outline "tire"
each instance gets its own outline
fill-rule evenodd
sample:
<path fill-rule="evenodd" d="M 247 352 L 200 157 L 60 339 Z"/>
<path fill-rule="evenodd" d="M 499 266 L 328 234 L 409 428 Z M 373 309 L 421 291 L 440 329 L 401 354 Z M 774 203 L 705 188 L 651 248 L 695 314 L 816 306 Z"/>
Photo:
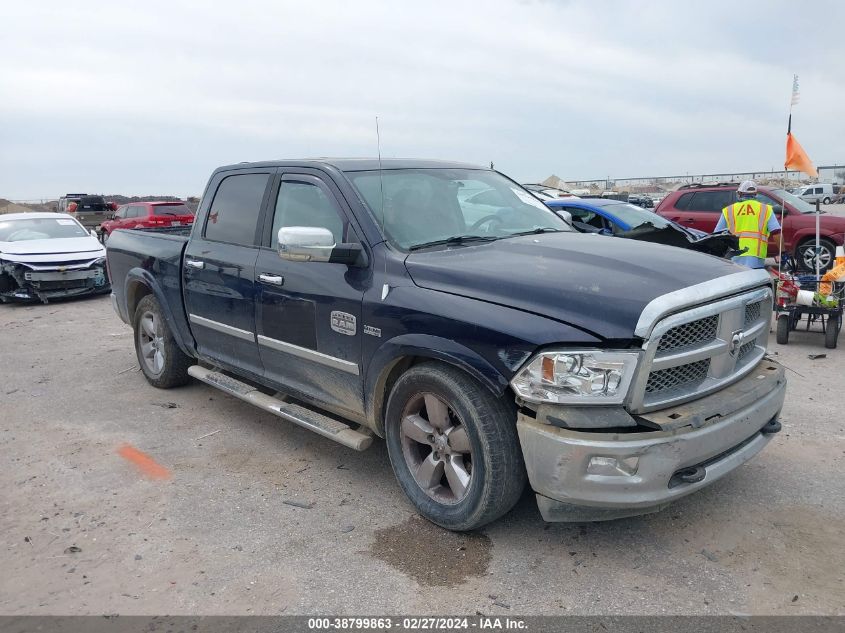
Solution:
<path fill-rule="evenodd" d="M 826 205 L 830 204 L 831 200 L 829 197 L 825 197 L 822 201 L 822 203 Z"/>
<path fill-rule="evenodd" d="M 787 314 L 778 315 L 777 321 L 776 340 L 778 344 L 787 345 L 789 340 L 790 326 L 790 316 Z"/>
<path fill-rule="evenodd" d="M 179 348 L 174 339 L 158 302 L 153 295 L 145 295 L 138 304 L 133 319 L 134 340 L 138 362 L 147 381 L 155 387 L 164 389 L 184 385 L 191 379 L 186 370 L 195 362 Z"/>
<path fill-rule="evenodd" d="M 813 253 L 815 250 L 815 239 L 811 239 L 803 242 L 796 248 L 795 258 L 798 268 L 803 271 L 815 272 L 815 267 Z M 825 272 L 831 268 L 835 259 L 835 245 L 829 240 L 822 238 L 819 242 L 819 251 L 823 266 L 820 266 L 820 272 Z"/>
<path fill-rule="evenodd" d="M 516 504 L 525 486 L 526 473 L 516 429 L 516 408 L 503 397 L 498 398 L 477 381 L 453 367 L 438 363 L 425 363 L 413 367 L 399 377 L 390 394 L 386 410 L 385 433 L 390 460 L 396 477 L 404 492 L 423 517 L 442 527 L 456 531 L 474 530 L 504 515 Z"/>
<path fill-rule="evenodd" d="M 825 347 L 828 349 L 835 349 L 837 346 L 839 332 L 841 324 L 840 323 L 840 317 L 837 315 L 831 315 L 827 320 L 825 331 Z"/>

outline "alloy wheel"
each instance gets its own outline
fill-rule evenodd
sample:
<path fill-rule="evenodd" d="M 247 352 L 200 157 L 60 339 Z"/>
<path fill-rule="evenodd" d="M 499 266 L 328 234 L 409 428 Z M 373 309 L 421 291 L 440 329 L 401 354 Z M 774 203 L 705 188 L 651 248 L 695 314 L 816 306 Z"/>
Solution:
<path fill-rule="evenodd" d="M 472 452 L 470 440 L 465 426 L 452 407 L 443 399 L 433 393 L 420 393 L 411 398 L 407 403 L 402 414 L 400 431 L 403 455 L 407 465 L 418 486 L 432 499 L 439 503 L 452 504 L 460 502 L 466 495 L 472 483 Z"/>
<path fill-rule="evenodd" d="M 164 339 L 162 335 L 162 329 L 157 315 L 150 311 L 146 311 L 141 315 L 138 332 L 141 356 L 147 368 L 152 374 L 157 375 L 161 374 L 164 368 L 165 362 Z"/>
<path fill-rule="evenodd" d="M 817 255 L 819 262 L 819 269 L 824 270 L 830 265 L 833 255 L 828 247 L 824 244 L 820 244 L 817 252 L 815 244 L 805 246 L 802 252 L 802 259 L 805 265 L 808 270 L 815 270 Z"/>

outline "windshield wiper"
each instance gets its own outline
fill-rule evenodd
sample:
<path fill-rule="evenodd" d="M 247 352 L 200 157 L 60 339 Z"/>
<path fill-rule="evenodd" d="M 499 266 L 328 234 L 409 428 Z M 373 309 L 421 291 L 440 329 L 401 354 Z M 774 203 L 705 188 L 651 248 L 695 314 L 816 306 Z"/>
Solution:
<path fill-rule="evenodd" d="M 413 245 L 408 248 L 409 251 L 414 251 L 436 246 L 447 245 L 457 245 L 475 242 L 486 242 L 493 241 L 500 238 L 492 236 L 464 235 L 460 235 L 442 239 Z"/>
<path fill-rule="evenodd" d="M 522 236 L 527 235 L 548 233 L 561 232 L 569 232 L 562 229 L 559 229 L 547 227 L 540 227 L 525 231 L 513 233 L 506 236 L 507 237 Z"/>

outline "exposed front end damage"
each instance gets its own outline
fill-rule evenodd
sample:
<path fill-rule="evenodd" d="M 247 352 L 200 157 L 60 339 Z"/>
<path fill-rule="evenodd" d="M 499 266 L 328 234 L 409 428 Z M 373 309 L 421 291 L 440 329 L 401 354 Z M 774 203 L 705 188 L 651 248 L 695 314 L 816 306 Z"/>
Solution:
<path fill-rule="evenodd" d="M 560 407 L 557 416 L 543 418 L 520 414 L 517 427 L 531 485 L 536 494 L 540 511 L 546 521 L 593 521 L 614 519 L 659 511 L 672 501 L 707 486 L 758 454 L 781 427 L 777 420 L 784 401 L 786 383 L 783 367 L 764 359 L 746 378 L 722 391 L 690 403 L 640 416 L 630 416 L 620 407 L 613 410 L 613 428 L 606 431 L 564 428 L 558 425 L 568 417 L 578 419 L 578 413 L 570 414 L 571 407 Z M 620 417 L 629 418 L 630 424 L 620 424 Z M 594 416 L 608 413 L 595 411 Z"/>
<path fill-rule="evenodd" d="M 105 268 L 105 258 L 101 257 L 95 259 L 68 261 L 41 261 L 35 262 L 0 260 L 0 301 L 5 302 L 18 301 L 22 302 L 35 301 L 47 302 L 55 299 L 108 292 L 110 288 Z"/>
<path fill-rule="evenodd" d="M 765 355 L 772 313 L 772 291 L 766 271 L 746 271 L 654 298 L 643 310 L 634 332 L 637 339 L 623 352 L 542 352 L 523 367 L 511 384 L 518 396 L 519 414 L 517 428 L 530 483 L 537 495 L 538 506 L 546 521 L 597 521 L 638 515 L 660 510 L 670 502 L 709 485 L 759 453 L 782 427 L 778 419 L 786 393 L 785 369 Z M 637 355 L 636 368 L 627 376 L 615 357 Z M 597 397 L 587 399 L 597 385 L 611 394 L 603 401 Z M 611 383 L 602 382 L 602 371 L 621 376 Z M 624 389 L 622 399 L 609 387 Z M 553 359 L 539 364 L 536 358 Z M 584 396 L 582 384 L 590 388 Z"/>

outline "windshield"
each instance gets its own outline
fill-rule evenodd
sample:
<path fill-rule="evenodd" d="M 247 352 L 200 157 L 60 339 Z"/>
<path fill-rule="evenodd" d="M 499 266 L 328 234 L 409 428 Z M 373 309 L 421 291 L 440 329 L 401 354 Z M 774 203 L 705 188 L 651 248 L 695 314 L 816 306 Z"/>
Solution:
<path fill-rule="evenodd" d="M 626 203 L 605 205 L 606 212 L 616 217 L 624 223 L 630 226 L 632 229 L 647 223 L 659 228 L 664 228 L 670 225 L 668 221 L 655 213 L 646 210 L 640 207 Z"/>
<path fill-rule="evenodd" d="M 786 190 L 782 189 L 771 190 L 770 193 L 780 198 L 801 213 L 815 213 L 815 208 L 805 201 Z"/>
<path fill-rule="evenodd" d="M 572 231 L 570 227 L 539 200 L 521 187 L 494 171 L 444 168 L 348 172 L 347 175 L 371 211 L 378 224 L 383 227 L 385 237 L 394 245 L 405 250 L 421 245 L 457 237 L 479 237 L 497 239 L 535 231 Z M 382 210 L 382 186 L 384 205 Z"/>
<path fill-rule="evenodd" d="M 0 242 L 13 242 L 31 240 L 84 237 L 90 234 L 72 218 L 58 218 L 44 218 L 20 219 L 0 221 Z"/>

